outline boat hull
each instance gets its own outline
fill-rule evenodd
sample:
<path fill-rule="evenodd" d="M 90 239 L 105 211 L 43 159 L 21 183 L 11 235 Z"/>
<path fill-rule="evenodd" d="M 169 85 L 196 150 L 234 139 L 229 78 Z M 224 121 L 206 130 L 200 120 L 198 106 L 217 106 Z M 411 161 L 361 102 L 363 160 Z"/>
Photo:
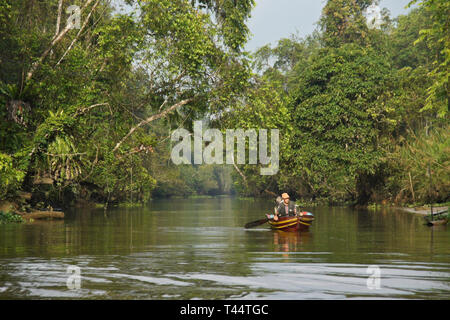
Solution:
<path fill-rule="evenodd" d="M 297 216 L 285 217 L 281 217 L 276 221 L 272 219 L 269 220 L 269 224 L 271 225 L 272 229 L 284 231 L 308 231 L 311 225 L 314 220 L 314 214 L 307 212 L 302 212 Z"/>
<path fill-rule="evenodd" d="M 448 219 L 439 219 L 441 220 L 436 220 L 430 221 L 430 219 L 427 223 L 428 226 L 431 226 L 444 225 L 448 224 Z"/>

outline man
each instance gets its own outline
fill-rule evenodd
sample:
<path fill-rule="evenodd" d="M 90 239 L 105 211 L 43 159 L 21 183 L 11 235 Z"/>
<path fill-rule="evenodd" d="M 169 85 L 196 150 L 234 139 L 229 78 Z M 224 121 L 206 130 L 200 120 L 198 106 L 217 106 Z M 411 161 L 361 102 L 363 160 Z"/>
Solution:
<path fill-rule="evenodd" d="M 276 209 L 275 211 L 275 215 L 274 220 L 278 221 L 278 217 L 282 217 L 295 216 L 296 214 L 296 207 L 294 202 L 290 202 L 290 198 L 288 194 L 283 192 L 282 197 L 282 201 Z"/>

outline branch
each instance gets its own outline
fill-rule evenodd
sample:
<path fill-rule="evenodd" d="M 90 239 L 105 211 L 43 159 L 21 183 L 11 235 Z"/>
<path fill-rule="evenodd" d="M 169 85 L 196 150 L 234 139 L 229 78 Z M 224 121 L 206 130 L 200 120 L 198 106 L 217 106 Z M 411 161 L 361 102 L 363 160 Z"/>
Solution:
<path fill-rule="evenodd" d="M 234 160 L 234 153 L 235 152 L 231 153 L 232 161 L 233 161 L 233 165 L 236 170 L 242 178 L 245 184 L 247 185 L 247 181 L 246 177 L 241 171 L 236 164 Z"/>
<path fill-rule="evenodd" d="M 193 99 L 194 98 L 190 98 L 181 101 L 175 104 L 163 111 L 157 114 L 153 115 L 146 119 L 142 121 L 137 125 L 134 127 L 130 129 L 129 133 L 125 136 L 118 142 L 112 152 L 116 152 L 124 141 L 130 136 L 132 135 L 134 131 L 138 129 L 140 127 L 160 118 L 164 117 L 169 113 L 177 108 L 182 106 L 192 101 Z"/>
<path fill-rule="evenodd" d="M 53 39 L 56 38 L 59 33 L 60 27 L 61 16 L 62 12 L 62 8 L 63 0 L 59 0 L 58 9 L 58 14 L 56 26 L 55 34 Z"/>
<path fill-rule="evenodd" d="M 74 116 L 75 117 L 76 117 L 85 113 L 89 111 L 95 107 L 99 106 L 108 105 L 109 107 L 109 103 L 98 103 L 82 109 L 77 110 L 77 111 Z M 110 111 L 112 114 L 111 108 Z"/>
<path fill-rule="evenodd" d="M 275 193 L 267 189 L 265 189 L 264 192 L 268 193 L 268 194 L 276 197 L 279 196 Z"/>
<path fill-rule="evenodd" d="M 86 155 L 86 153 L 75 153 L 69 154 L 71 153 L 59 154 L 45 153 L 46 155 L 54 157 L 62 157 L 73 156 L 77 156 Z"/>
<path fill-rule="evenodd" d="M 57 20 L 56 24 L 55 33 L 53 37 L 53 40 L 59 34 L 60 26 L 61 17 L 62 11 L 63 0 L 59 0 L 58 9 L 58 13 Z M 54 56 L 53 55 L 53 48 L 50 52 L 50 57 Z M 23 79 L 23 76 L 22 77 Z"/>
<path fill-rule="evenodd" d="M 58 66 L 67 54 L 70 51 L 74 44 L 78 39 L 82 32 L 86 26 L 88 22 L 91 15 L 98 5 L 100 1 L 101 0 L 97 0 L 97 1 L 93 6 L 90 11 L 82 26 L 76 36 L 71 43 L 63 55 L 59 60 L 55 66 Z"/>
<path fill-rule="evenodd" d="M 141 145 L 140 147 L 136 147 L 132 149 L 133 150 L 123 155 L 118 155 L 117 158 L 121 159 L 121 158 L 135 154 L 145 152 L 147 155 L 149 151 L 150 152 L 153 153 L 154 151 L 152 146 L 147 146 Z"/>
<path fill-rule="evenodd" d="M 96 157 L 93 163 L 89 174 L 81 179 L 82 181 L 86 181 L 92 174 L 94 170 L 94 168 L 98 162 L 98 160 L 99 148 L 97 144 L 96 146 Z"/>
<path fill-rule="evenodd" d="M 67 24 L 67 25 L 52 41 L 50 45 L 44 52 L 37 61 L 36 61 L 31 65 L 30 69 L 27 74 L 26 81 L 29 81 L 32 77 L 34 73 L 44 60 L 55 45 L 60 42 L 67 33 L 71 28 L 72 26 L 71 24 Z M 87 0 L 87 1 L 81 9 L 80 7 L 80 16 L 82 12 L 93 0 Z"/>
<path fill-rule="evenodd" d="M 190 115 L 192 111 L 192 109 L 191 109 L 188 114 L 183 120 L 180 125 L 179 125 L 177 129 L 181 128 Z M 158 145 L 162 143 L 171 137 L 171 135 L 169 135 L 167 136 L 163 139 L 156 144 Z"/>

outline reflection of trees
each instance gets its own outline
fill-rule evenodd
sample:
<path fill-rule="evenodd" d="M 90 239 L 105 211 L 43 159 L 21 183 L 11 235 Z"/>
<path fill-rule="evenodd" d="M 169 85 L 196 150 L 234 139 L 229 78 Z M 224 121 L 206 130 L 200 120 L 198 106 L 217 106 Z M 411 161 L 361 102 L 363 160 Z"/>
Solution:
<path fill-rule="evenodd" d="M 365 210 L 353 210 L 349 208 L 318 208 L 313 209 L 316 219 L 311 229 L 314 238 L 312 251 L 333 253 L 327 257 L 332 262 L 374 263 L 382 259 L 397 259 L 400 252 L 402 259 L 414 261 L 420 256 L 425 259 L 430 253 L 430 230 L 424 224 L 422 216 L 412 214 L 391 209 Z M 444 241 L 434 245 L 435 253 L 444 254 L 450 254 L 448 245 L 443 246 L 442 243 L 450 241 L 450 234 L 441 232 L 440 237 Z"/>

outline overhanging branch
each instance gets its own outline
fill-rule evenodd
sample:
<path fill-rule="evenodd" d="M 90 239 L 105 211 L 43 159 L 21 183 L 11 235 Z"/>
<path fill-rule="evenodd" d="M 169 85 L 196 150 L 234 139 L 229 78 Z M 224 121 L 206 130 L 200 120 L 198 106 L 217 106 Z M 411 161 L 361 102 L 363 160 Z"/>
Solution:
<path fill-rule="evenodd" d="M 34 73 L 44 60 L 50 52 L 55 45 L 60 42 L 67 33 L 72 27 L 71 23 L 67 25 L 52 41 L 49 46 L 43 53 L 38 60 L 33 63 L 32 64 L 28 72 L 26 77 L 26 81 L 29 81 L 32 77 Z M 86 2 L 80 10 L 80 14 L 81 14 L 83 10 L 93 2 L 93 0 L 87 0 Z"/>
<path fill-rule="evenodd" d="M 153 115 L 146 119 L 142 121 L 132 128 L 130 130 L 126 136 L 125 136 L 118 142 L 112 152 L 116 152 L 120 147 L 125 140 L 135 132 L 138 128 L 147 124 L 153 121 L 166 116 L 167 114 L 176 109 L 192 101 L 193 99 L 194 98 L 190 98 L 181 101 L 173 105 L 161 112 L 157 114 Z"/>

